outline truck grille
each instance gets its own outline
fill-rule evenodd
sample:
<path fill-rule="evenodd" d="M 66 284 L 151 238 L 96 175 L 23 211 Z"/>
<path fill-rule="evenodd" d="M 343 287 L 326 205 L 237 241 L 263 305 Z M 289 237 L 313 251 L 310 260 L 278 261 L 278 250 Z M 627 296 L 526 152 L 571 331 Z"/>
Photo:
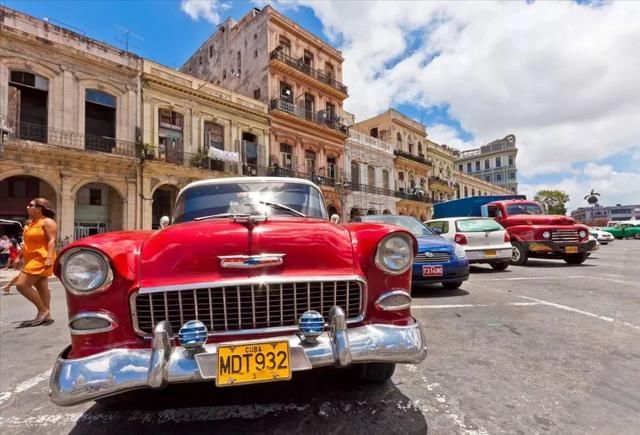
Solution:
<path fill-rule="evenodd" d="M 555 242 L 565 242 L 578 243 L 580 239 L 579 240 L 578 230 L 574 229 L 570 229 L 562 230 L 552 230 L 551 235 L 551 240 Z"/>
<path fill-rule="evenodd" d="M 218 287 L 139 293 L 134 296 L 134 323 L 137 327 L 138 332 L 147 335 L 152 333 L 154 325 L 163 320 L 168 320 L 175 334 L 186 321 L 197 319 L 205 323 L 210 333 L 278 327 L 296 327 L 299 316 L 307 310 L 316 310 L 328 319 L 330 307 L 336 305 L 344 309 L 347 320 L 356 320 L 363 311 L 363 284 L 358 281 L 343 281 L 290 282 L 280 283 L 232 285 Z"/>
<path fill-rule="evenodd" d="M 423 252 L 425 253 L 420 253 L 415 256 L 414 262 L 427 263 L 445 263 L 450 261 L 450 257 L 449 253 L 445 252 Z"/>

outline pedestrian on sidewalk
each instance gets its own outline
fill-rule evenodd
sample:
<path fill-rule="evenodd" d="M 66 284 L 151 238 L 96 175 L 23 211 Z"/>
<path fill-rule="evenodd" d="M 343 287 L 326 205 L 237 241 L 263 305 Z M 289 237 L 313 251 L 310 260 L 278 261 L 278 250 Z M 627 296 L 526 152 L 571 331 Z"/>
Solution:
<path fill-rule="evenodd" d="M 27 212 L 32 223 L 24 228 L 24 247 L 23 251 L 24 265 L 16 283 L 17 290 L 37 308 L 37 317 L 24 326 L 37 326 L 43 323 L 52 321 L 50 310 L 50 290 L 48 284 L 48 279 L 53 273 L 53 266 L 55 259 L 55 247 L 57 232 L 57 225 L 54 219 L 55 213 L 49 201 L 43 198 L 34 198 L 27 206 Z"/>
<path fill-rule="evenodd" d="M 21 241 L 17 243 L 18 245 L 18 255 L 15 263 L 14 264 L 16 270 L 21 270 L 24 263 L 24 243 L 25 242 Z M 19 274 L 17 274 L 7 283 L 2 287 L 2 291 L 4 295 L 8 295 L 12 294 L 10 291 L 12 286 L 14 286 L 19 278 Z M 25 227 L 31 224 L 31 219 L 26 219 L 24 223 Z"/>

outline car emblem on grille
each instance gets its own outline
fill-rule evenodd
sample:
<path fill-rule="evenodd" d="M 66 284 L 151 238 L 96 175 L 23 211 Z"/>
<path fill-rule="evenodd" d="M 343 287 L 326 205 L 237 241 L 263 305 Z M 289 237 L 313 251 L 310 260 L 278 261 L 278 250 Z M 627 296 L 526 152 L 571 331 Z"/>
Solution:
<path fill-rule="evenodd" d="M 434 254 L 431 252 L 425 252 L 424 255 L 426 257 L 434 257 Z"/>
<path fill-rule="evenodd" d="M 260 254 L 251 256 L 245 255 L 219 256 L 221 268 L 230 268 L 249 269 L 269 267 L 278 266 L 283 264 L 283 258 L 286 254 Z"/>

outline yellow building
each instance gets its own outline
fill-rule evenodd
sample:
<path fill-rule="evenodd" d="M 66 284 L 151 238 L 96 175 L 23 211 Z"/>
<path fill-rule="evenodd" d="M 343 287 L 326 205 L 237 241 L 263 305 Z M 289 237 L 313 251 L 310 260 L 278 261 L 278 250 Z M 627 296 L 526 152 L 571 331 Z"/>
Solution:
<path fill-rule="evenodd" d="M 455 189 L 454 172 L 455 150 L 445 145 L 438 144 L 430 140 L 426 140 L 427 154 L 433 165 L 432 174 L 429 178 L 429 189 L 433 202 L 452 200 L 455 196 Z"/>
<path fill-rule="evenodd" d="M 396 186 L 396 195 L 402 199 L 397 203 L 397 213 L 414 216 L 421 220 L 428 220 L 433 213 L 428 190 L 428 182 L 433 163 L 426 158 L 426 129 L 424 125 L 415 121 L 395 110 L 391 109 L 375 117 L 356 123 L 354 129 L 394 145 Z"/>

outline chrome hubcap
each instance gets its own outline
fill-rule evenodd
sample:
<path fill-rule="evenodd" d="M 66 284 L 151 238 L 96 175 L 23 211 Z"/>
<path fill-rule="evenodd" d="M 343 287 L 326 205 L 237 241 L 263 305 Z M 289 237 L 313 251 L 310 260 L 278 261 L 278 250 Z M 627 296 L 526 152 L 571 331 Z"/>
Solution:
<path fill-rule="evenodd" d="M 512 260 L 516 262 L 518 261 L 520 257 L 520 253 L 518 249 L 515 247 L 513 247 L 512 250 Z"/>

